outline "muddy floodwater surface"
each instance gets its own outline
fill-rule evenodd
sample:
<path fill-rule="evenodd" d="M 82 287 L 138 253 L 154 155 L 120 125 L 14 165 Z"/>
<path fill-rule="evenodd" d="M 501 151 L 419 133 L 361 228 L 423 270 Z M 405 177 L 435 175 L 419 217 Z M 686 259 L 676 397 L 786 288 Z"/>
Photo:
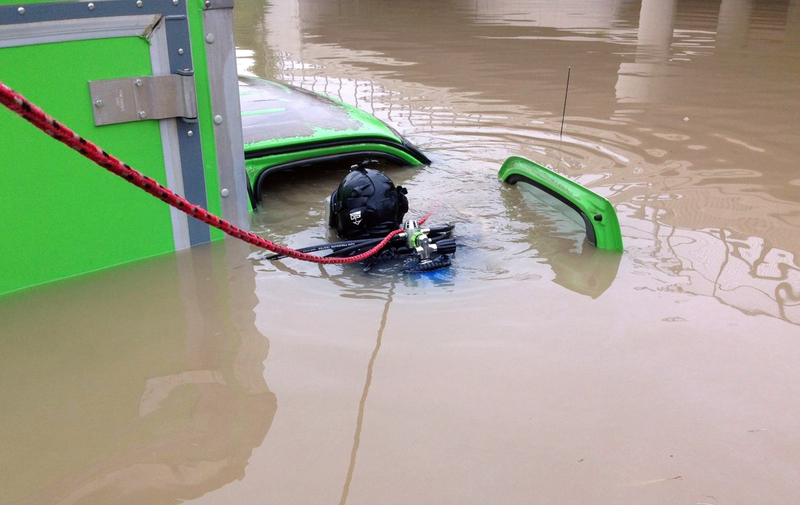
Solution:
<path fill-rule="evenodd" d="M 795 504 L 800 502 L 800 266 L 800 0 L 415 0 L 237 0 L 234 13 L 239 72 L 311 89 L 359 107 L 392 124 L 432 159 L 431 166 L 387 170 L 394 181 L 408 188 L 412 217 L 434 211 L 431 222 L 454 222 L 459 246 L 452 268 L 425 275 L 405 275 L 388 266 L 319 266 L 292 260 L 269 263 L 248 246 L 228 240 L 0 298 L 0 503 L 5 504 L 510 504 Z M 286 172 L 269 178 L 251 226 L 261 236 L 297 247 L 329 240 L 324 201 L 345 173 L 342 169 Z M 500 184 L 496 174 L 504 158 L 519 154 L 549 166 L 609 198 L 619 214 L 625 249 L 621 256 L 589 246 L 578 218 L 528 188 Z M 568 66 L 572 72 L 562 138 L 560 132 Z"/>

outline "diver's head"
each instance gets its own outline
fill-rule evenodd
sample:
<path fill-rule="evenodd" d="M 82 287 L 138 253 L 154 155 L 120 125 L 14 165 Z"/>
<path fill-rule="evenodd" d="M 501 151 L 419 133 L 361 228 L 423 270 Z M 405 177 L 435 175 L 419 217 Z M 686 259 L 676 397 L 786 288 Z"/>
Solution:
<path fill-rule="evenodd" d="M 330 203 L 329 226 L 335 230 L 339 236 L 349 239 L 383 236 L 400 227 L 404 216 L 408 209 L 407 190 L 400 186 L 396 186 L 388 177 L 378 170 L 362 167 L 354 167 L 331 195 Z"/>

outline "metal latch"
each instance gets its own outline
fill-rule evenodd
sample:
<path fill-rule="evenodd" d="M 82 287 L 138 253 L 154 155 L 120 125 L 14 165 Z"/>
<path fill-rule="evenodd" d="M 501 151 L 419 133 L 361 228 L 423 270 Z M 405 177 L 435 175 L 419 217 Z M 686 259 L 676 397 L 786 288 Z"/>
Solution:
<path fill-rule="evenodd" d="M 95 125 L 97 126 L 147 120 L 178 117 L 185 118 L 197 118 L 197 106 L 194 77 L 173 74 L 161 76 L 151 76 L 95 81 L 89 82 Z"/>

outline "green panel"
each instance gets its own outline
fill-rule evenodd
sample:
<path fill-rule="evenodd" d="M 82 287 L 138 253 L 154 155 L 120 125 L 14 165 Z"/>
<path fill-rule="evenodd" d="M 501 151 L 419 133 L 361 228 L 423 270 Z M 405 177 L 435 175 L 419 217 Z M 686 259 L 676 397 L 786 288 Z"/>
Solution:
<path fill-rule="evenodd" d="M 581 213 L 586 225 L 590 240 L 599 248 L 617 251 L 623 251 L 623 246 L 620 225 L 614 208 L 608 200 L 575 182 L 539 164 L 525 158 L 513 156 L 507 159 L 502 166 L 498 175 L 501 180 L 508 183 L 525 182 L 533 185 L 549 193 Z M 591 240 L 593 234 L 595 240 Z"/>
<path fill-rule="evenodd" d="M 202 134 L 201 140 L 204 164 L 205 181 L 208 207 L 209 212 L 218 216 L 222 216 L 222 209 L 214 134 L 213 113 L 211 104 L 210 85 L 208 78 L 208 67 L 207 63 L 205 33 L 203 29 L 203 12 L 205 8 L 204 0 L 188 0 L 187 7 L 191 32 L 192 56 L 194 64 L 195 80 L 199 121 Z M 211 241 L 223 239 L 225 234 L 216 228 L 210 227 Z"/>
<path fill-rule="evenodd" d="M 0 108 L 2 139 L 0 143 L 0 216 L 6 224 L 0 239 L 3 261 L 0 267 L 0 293 L 79 274 L 174 250 L 171 222 L 167 206 L 52 139 L 5 108 Z M 165 170 L 158 122 L 154 121 L 94 127 L 88 81 L 93 80 L 152 75 L 148 41 L 135 37 L 130 37 L 0 49 L 0 80 L 18 91 L 61 122 L 144 173 L 165 184 Z"/>

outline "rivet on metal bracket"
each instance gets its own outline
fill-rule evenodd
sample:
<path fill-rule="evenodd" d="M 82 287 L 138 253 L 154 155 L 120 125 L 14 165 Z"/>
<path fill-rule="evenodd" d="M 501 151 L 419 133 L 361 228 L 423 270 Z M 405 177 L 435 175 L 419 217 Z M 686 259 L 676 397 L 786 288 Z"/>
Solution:
<path fill-rule="evenodd" d="M 234 5 L 234 0 L 206 0 L 204 3 L 206 10 L 233 9 Z"/>
<path fill-rule="evenodd" d="M 222 124 L 223 120 L 223 119 L 221 115 L 215 115 L 214 118 L 214 122 L 217 126 L 218 125 Z"/>
<path fill-rule="evenodd" d="M 89 9 L 87 10 L 93 11 L 95 8 L 95 4 L 93 3 L 88 3 L 87 8 Z"/>
<path fill-rule="evenodd" d="M 17 10 L 17 11 L 19 14 L 20 15 L 24 15 L 25 13 L 25 8 L 23 7 L 19 7 Z"/>
<path fill-rule="evenodd" d="M 94 102 L 95 106 L 99 108 L 103 106 L 103 101 L 99 99 Z"/>
<path fill-rule="evenodd" d="M 144 119 L 146 119 L 147 115 L 145 111 L 140 111 L 138 114 L 139 118 Z"/>
<path fill-rule="evenodd" d="M 227 188 L 223 188 L 221 191 L 221 196 L 224 198 L 228 197 L 230 193 L 228 189 Z"/>
<path fill-rule="evenodd" d="M 215 40 L 215 36 L 211 33 L 208 33 L 205 38 L 206 42 L 209 44 L 213 44 Z"/>
<path fill-rule="evenodd" d="M 184 53 L 184 49 L 183 48 L 179 48 L 178 50 L 178 54 L 181 55 L 185 54 Z"/>
<path fill-rule="evenodd" d="M 187 132 L 187 136 L 189 137 L 193 137 L 194 133 L 192 130 L 190 130 Z"/>
<path fill-rule="evenodd" d="M 142 0 L 137 0 L 136 3 L 137 8 L 141 8 L 143 5 L 143 4 Z"/>

